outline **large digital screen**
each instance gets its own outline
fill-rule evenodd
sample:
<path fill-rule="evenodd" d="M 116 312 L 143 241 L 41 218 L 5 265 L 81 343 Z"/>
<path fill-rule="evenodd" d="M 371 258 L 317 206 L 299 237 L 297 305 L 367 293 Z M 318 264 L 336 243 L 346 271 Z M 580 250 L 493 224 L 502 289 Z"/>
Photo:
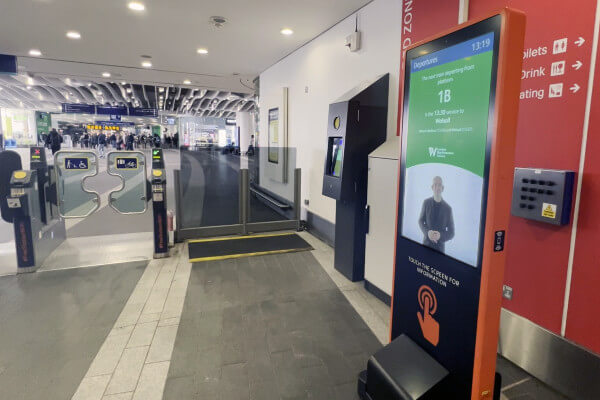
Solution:
<path fill-rule="evenodd" d="M 330 153 L 328 157 L 329 162 L 328 169 L 328 174 L 335 177 L 341 177 L 341 172 L 343 156 L 343 149 L 344 139 L 341 137 L 330 137 L 329 149 Z"/>
<path fill-rule="evenodd" d="M 494 64 L 494 32 L 467 40 L 428 54 L 410 59 L 407 66 L 408 100 L 404 115 L 403 177 L 401 181 L 403 186 L 401 235 L 405 237 L 474 267 L 478 266 L 485 191 L 487 184 L 487 163 L 488 123 L 491 113 L 490 101 Z"/>

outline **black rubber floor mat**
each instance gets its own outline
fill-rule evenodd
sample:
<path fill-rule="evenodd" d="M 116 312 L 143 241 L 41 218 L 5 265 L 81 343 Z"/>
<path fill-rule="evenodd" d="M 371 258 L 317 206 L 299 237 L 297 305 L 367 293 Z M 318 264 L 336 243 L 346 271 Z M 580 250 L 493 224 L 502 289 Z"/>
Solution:
<path fill-rule="evenodd" d="M 263 255 L 276 254 L 309 250 L 313 248 L 303 239 L 298 235 L 294 233 L 284 233 L 282 234 L 272 234 L 210 239 L 193 240 L 189 241 L 189 254 L 190 262 L 197 262 L 218 260 Z"/>

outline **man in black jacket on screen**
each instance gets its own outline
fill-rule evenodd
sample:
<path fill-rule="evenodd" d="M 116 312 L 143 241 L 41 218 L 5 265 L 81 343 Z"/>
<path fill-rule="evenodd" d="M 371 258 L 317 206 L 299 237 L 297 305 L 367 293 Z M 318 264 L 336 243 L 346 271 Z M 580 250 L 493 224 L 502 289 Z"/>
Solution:
<path fill-rule="evenodd" d="M 432 188 L 433 196 L 424 200 L 419 219 L 419 225 L 424 235 L 423 244 L 444 253 L 445 249 L 445 242 L 453 239 L 455 233 L 452 209 L 442 198 L 442 193 L 444 189 L 442 178 L 436 175 L 433 179 Z"/>

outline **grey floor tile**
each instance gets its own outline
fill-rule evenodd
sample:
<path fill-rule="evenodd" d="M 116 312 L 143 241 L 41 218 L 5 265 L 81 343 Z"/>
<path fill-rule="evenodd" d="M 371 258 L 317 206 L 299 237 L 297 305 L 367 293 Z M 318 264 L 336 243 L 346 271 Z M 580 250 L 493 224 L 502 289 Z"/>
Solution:
<path fill-rule="evenodd" d="M 16 276 L 0 277 L 0 344 L 0 364 L 4 370 L 0 375 L 0 399 L 17 399 L 67 399 L 73 396 L 145 269 L 147 262 L 74 269 L 48 271 Z"/>
<path fill-rule="evenodd" d="M 566 400 L 568 399 L 535 379 L 531 379 L 508 390 L 502 392 L 505 397 L 509 400 Z"/>
<path fill-rule="evenodd" d="M 220 399 L 224 400 L 245 399 L 305 399 L 350 400 L 357 399 L 356 386 L 358 372 L 365 369 L 369 356 L 382 347 L 380 342 L 346 297 L 309 252 L 193 264 L 188 289 L 172 357 L 164 399 Z M 533 381 L 530 385 L 512 388 L 504 393 L 508 399 L 534 399 L 553 400 L 566 400 L 552 392 L 545 398 L 547 388 Z M 504 385 L 516 382 L 528 375 L 505 360 L 499 359 L 498 368 L 504 375 Z M 372 310 L 372 318 L 381 321 L 390 309 L 372 302 L 369 306 L 368 298 L 365 305 Z"/>
<path fill-rule="evenodd" d="M 163 400 L 170 400 L 193 399 L 196 394 L 196 386 L 195 381 L 193 376 L 187 376 L 185 377 L 168 377 L 165 386 L 163 396 Z"/>
<path fill-rule="evenodd" d="M 263 381 L 251 383 L 249 392 L 250 396 L 250 400 L 280 400 L 277 383 L 273 380 L 268 381 Z"/>

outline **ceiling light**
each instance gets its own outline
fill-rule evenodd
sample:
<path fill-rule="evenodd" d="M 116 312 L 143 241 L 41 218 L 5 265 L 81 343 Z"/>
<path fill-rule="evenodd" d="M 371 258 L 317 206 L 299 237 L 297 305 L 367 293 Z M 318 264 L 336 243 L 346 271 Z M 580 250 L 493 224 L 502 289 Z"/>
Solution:
<path fill-rule="evenodd" d="M 131 93 L 132 91 L 132 89 L 131 88 L 127 88 L 126 91 L 127 93 Z"/>
<path fill-rule="evenodd" d="M 108 72 L 103 72 L 102 75 L 103 77 L 108 78 L 112 75 Z"/>
<path fill-rule="evenodd" d="M 132 1 L 128 3 L 128 8 L 134 11 L 143 11 L 145 10 L 145 6 L 143 3 L 136 1 Z"/>
<path fill-rule="evenodd" d="M 65 82 L 67 85 L 71 85 L 72 83 L 72 82 L 70 78 L 66 78 L 65 81 Z"/>
<path fill-rule="evenodd" d="M 67 37 L 71 39 L 79 39 L 81 38 L 81 34 L 79 32 L 75 31 L 68 31 L 66 34 Z"/>
<path fill-rule="evenodd" d="M 163 87 L 159 87 L 158 91 L 159 89 L 159 93 L 163 93 L 164 92 L 164 88 Z"/>
<path fill-rule="evenodd" d="M 88 83 L 88 87 L 91 87 L 93 85 L 90 83 Z"/>
<path fill-rule="evenodd" d="M 292 29 L 288 28 L 284 28 L 280 31 L 281 33 L 282 34 L 288 36 L 293 34 L 294 33 Z"/>
<path fill-rule="evenodd" d="M 187 85 L 191 85 L 191 81 L 187 79 L 183 81 L 183 84 Z"/>
<path fill-rule="evenodd" d="M 27 86 L 27 89 L 30 90 L 33 88 L 31 86 Z"/>
<path fill-rule="evenodd" d="M 34 81 L 32 77 L 28 77 L 27 80 L 27 84 L 30 85 L 34 85 Z"/>
<path fill-rule="evenodd" d="M 208 50 L 205 48 L 198 48 L 197 51 L 198 55 L 199 54 L 205 55 L 208 54 Z"/>
<path fill-rule="evenodd" d="M 126 85 L 127 83 L 128 82 L 123 82 L 125 81 L 121 82 L 122 85 Z"/>
<path fill-rule="evenodd" d="M 38 57 L 42 55 L 41 51 L 36 49 L 32 49 L 29 51 L 29 55 L 31 56 Z"/>
<path fill-rule="evenodd" d="M 145 68 L 151 68 L 152 66 L 152 62 L 148 60 L 144 60 L 146 61 L 142 61 L 141 65 Z"/>

